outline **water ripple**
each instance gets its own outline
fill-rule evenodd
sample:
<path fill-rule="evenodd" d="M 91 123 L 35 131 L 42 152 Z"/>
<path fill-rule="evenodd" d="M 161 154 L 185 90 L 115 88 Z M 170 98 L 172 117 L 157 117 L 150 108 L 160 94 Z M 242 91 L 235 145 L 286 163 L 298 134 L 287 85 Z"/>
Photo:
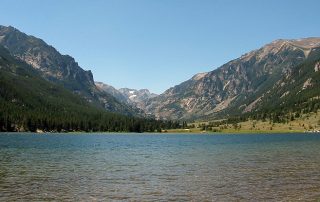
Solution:
<path fill-rule="evenodd" d="M 320 136 L 314 135 L 192 135 L 87 135 L 68 135 L 0 134 L 0 201 L 152 201 L 311 201 L 320 199 Z"/>

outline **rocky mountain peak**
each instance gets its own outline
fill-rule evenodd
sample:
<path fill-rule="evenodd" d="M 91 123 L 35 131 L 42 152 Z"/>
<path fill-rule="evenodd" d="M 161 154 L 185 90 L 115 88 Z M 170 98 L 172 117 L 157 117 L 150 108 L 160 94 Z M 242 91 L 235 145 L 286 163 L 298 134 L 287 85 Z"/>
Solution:
<path fill-rule="evenodd" d="M 288 40 L 288 44 L 289 43 L 294 46 L 306 49 L 310 49 L 320 47 L 320 37 L 308 37 L 310 38 L 305 38 L 294 40 Z"/>
<path fill-rule="evenodd" d="M 261 48 L 256 50 L 254 50 L 240 57 L 240 59 L 247 61 L 248 61 L 254 57 L 255 58 L 259 61 L 261 61 L 270 55 L 275 55 L 282 51 L 287 50 L 299 50 L 303 51 L 304 55 L 304 57 L 308 57 L 309 53 L 313 50 L 312 49 L 320 47 L 320 37 L 309 37 L 311 38 L 293 39 L 289 40 L 285 39 L 279 39 L 267 44 Z"/>

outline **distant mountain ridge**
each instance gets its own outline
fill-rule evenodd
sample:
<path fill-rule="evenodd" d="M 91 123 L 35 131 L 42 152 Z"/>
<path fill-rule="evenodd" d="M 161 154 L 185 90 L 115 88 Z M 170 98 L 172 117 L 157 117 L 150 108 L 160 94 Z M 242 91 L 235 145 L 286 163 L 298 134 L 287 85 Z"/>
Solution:
<path fill-rule="evenodd" d="M 41 76 L 47 80 L 61 85 L 84 98 L 89 102 L 101 107 L 102 107 L 108 111 L 130 115 L 134 115 L 136 112 L 126 105 L 120 102 L 112 96 L 100 90 L 95 86 L 92 74 L 90 70 L 88 71 L 83 70 L 71 56 L 65 55 L 61 55 L 57 50 L 40 39 L 26 34 L 12 27 L 0 26 L 0 44 L 9 50 L 11 54 L 30 65 L 41 74 Z"/>
<path fill-rule="evenodd" d="M 33 67 L 22 61 L 18 60 L 9 53 L 8 50 L 0 45 L 0 120 L 0 131 L 35 131 L 40 128 L 49 131 L 58 131 L 70 129 L 72 130 L 83 129 L 84 125 L 81 125 L 80 122 L 102 110 L 91 105 L 84 99 L 79 96 L 72 93 L 61 86 L 45 80 L 41 76 Z"/>
<path fill-rule="evenodd" d="M 147 89 L 141 89 L 139 90 L 127 88 L 123 88 L 117 89 L 112 86 L 109 85 L 102 82 L 95 82 L 96 86 L 101 90 L 106 92 L 112 95 L 117 99 L 122 102 L 130 105 L 137 108 L 142 109 L 144 108 L 143 103 L 147 100 L 155 97 L 159 95 L 152 93 Z"/>
<path fill-rule="evenodd" d="M 120 92 L 128 98 L 131 102 L 138 103 L 142 102 L 151 98 L 153 98 L 157 96 L 157 94 L 152 93 L 147 89 L 139 89 L 139 90 L 127 88 L 120 88 L 119 91 Z"/>

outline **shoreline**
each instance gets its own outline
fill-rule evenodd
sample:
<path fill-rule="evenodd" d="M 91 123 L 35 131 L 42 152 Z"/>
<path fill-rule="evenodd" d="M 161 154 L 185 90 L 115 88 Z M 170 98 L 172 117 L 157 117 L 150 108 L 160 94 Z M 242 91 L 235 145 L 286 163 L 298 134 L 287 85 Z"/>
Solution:
<path fill-rule="evenodd" d="M 296 133 L 303 134 L 320 134 L 320 132 L 304 131 L 236 131 L 238 132 L 232 131 L 212 132 L 209 131 L 205 132 L 183 132 L 177 131 L 157 132 L 140 132 L 142 133 L 134 132 L 87 132 L 77 131 L 75 132 L 40 132 L 42 133 L 36 132 L 0 132 L 0 136 L 2 134 L 35 134 L 39 135 L 54 134 L 72 134 L 76 135 L 81 134 L 95 134 L 108 135 L 115 134 L 113 135 L 132 134 L 136 134 L 147 135 L 145 134 L 154 135 L 251 135 L 249 134 L 255 135 L 262 134 L 260 135 L 267 134 L 298 134 Z"/>

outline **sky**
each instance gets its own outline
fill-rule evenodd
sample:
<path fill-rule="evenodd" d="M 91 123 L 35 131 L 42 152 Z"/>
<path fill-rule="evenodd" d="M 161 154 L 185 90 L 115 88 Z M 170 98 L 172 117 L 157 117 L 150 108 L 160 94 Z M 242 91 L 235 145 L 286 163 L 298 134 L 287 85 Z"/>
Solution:
<path fill-rule="evenodd" d="M 118 88 L 126 87 L 138 89 L 146 88 L 155 93 L 159 93 L 190 78 L 197 73 L 212 71 L 227 62 L 276 39 L 291 39 L 315 36 L 320 36 L 320 0 L 314 0 L 27 0 L 0 0 L 0 25 L 10 25 L 25 33 L 40 38 L 57 49 L 60 53 L 71 55 L 83 69 L 92 71 L 95 81 L 100 81 Z"/>

